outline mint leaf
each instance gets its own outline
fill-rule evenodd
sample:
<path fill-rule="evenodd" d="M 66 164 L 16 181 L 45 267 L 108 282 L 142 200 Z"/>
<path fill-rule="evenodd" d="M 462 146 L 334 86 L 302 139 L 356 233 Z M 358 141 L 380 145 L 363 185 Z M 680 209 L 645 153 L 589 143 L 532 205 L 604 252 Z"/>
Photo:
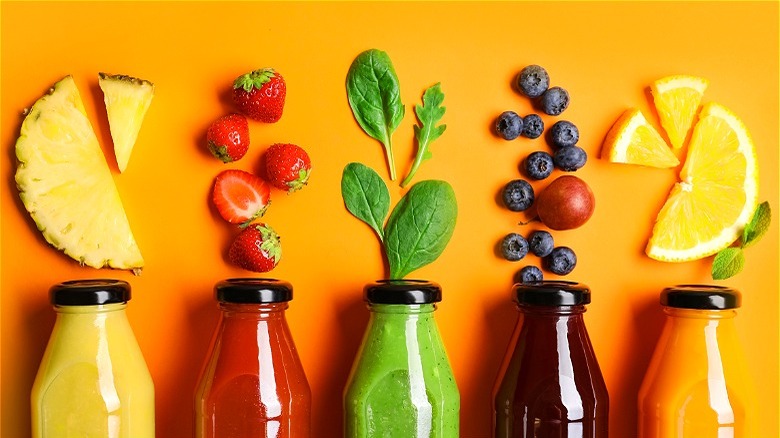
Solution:
<path fill-rule="evenodd" d="M 446 108 L 441 106 L 444 100 L 444 96 L 439 82 L 425 90 L 422 98 L 423 105 L 415 105 L 415 112 L 420 123 L 414 126 L 414 132 L 417 143 L 417 153 L 411 169 L 409 173 L 400 186 L 403 187 L 410 183 L 421 163 L 431 157 L 429 149 L 430 143 L 439 138 L 446 129 L 446 125 L 435 126 L 441 119 L 446 111 Z"/>
<path fill-rule="evenodd" d="M 748 223 L 743 232 L 741 247 L 745 248 L 757 242 L 767 231 L 770 225 L 771 219 L 771 210 L 768 201 L 766 201 L 757 206 L 750 222 Z"/>
<path fill-rule="evenodd" d="M 738 247 L 729 247 L 720 251 L 714 258 L 711 274 L 714 280 L 723 280 L 731 277 L 737 274 L 743 269 L 745 262 L 744 252 Z"/>

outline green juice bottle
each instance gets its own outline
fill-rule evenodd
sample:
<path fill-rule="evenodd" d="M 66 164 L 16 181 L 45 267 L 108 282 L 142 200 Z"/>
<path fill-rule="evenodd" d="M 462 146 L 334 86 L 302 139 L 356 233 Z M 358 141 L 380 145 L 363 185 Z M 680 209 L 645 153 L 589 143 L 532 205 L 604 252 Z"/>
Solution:
<path fill-rule="evenodd" d="M 365 287 L 365 297 L 371 313 L 368 327 L 348 381 L 344 399 L 345 438 L 397 437 L 402 438 L 458 438 L 460 396 L 434 317 L 435 303 L 441 301 L 441 287 L 435 283 L 413 280 L 386 280 Z"/>

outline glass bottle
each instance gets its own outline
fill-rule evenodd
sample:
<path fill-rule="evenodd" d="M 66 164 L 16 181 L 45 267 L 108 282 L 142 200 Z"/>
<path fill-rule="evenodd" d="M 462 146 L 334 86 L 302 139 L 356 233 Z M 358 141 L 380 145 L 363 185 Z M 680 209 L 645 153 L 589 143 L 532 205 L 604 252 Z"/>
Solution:
<path fill-rule="evenodd" d="M 585 305 L 590 303 L 590 290 L 583 284 L 561 281 L 543 281 L 535 283 L 515 285 L 514 292 L 520 315 L 510 347 L 499 375 L 494 393 L 494 437 L 499 438 L 606 438 L 608 434 L 608 393 L 584 323 Z"/>
<path fill-rule="evenodd" d="M 393 437 L 406 438 L 458 438 L 460 395 L 434 318 L 435 304 L 441 301 L 441 287 L 435 283 L 416 280 L 386 280 L 365 286 L 364 295 L 370 311 L 370 320 L 346 387 L 344 399 L 345 421 L 345 438 Z"/>
<path fill-rule="evenodd" d="M 125 281 L 96 279 L 68 281 L 53 286 L 50 291 L 50 300 L 57 315 L 54 327 L 33 385 L 31 396 L 32 414 L 32 438 L 84 437 L 93 438 L 151 438 L 155 437 L 154 394 L 153 382 L 125 313 L 126 306 L 131 296 L 131 287 Z"/>
<path fill-rule="evenodd" d="M 667 318 L 640 390 L 638 401 L 640 438 L 721 438 L 756 437 L 747 428 L 754 394 L 734 322 L 736 310 L 741 305 L 741 296 L 738 291 L 727 287 L 704 285 L 684 285 L 663 289 L 660 300 Z"/>
<path fill-rule="evenodd" d="M 289 283 L 273 279 L 255 278 L 238 278 L 223 281 L 214 286 L 221 313 L 208 358 L 200 378 L 195 398 L 196 424 L 196 438 L 305 438 L 311 435 L 311 396 L 310 389 L 285 317 L 285 312 L 292 297 L 292 287 Z"/>

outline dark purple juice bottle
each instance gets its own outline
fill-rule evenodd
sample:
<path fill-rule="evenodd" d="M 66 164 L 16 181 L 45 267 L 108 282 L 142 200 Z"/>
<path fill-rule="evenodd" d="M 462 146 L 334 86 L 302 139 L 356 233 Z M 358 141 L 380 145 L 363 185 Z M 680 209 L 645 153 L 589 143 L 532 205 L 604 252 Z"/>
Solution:
<path fill-rule="evenodd" d="M 590 292 L 587 286 L 573 282 L 557 281 L 545 281 L 514 286 L 514 293 L 520 315 L 508 352 L 498 378 L 494 393 L 494 437 L 499 438 L 608 438 L 608 393 L 583 321 L 586 304 L 590 303 Z"/>

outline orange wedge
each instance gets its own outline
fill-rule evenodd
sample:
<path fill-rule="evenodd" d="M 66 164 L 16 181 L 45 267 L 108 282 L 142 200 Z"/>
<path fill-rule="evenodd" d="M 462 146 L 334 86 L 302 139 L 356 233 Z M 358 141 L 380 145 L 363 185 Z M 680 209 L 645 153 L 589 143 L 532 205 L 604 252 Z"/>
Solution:
<path fill-rule="evenodd" d="M 690 76 L 679 75 L 662 78 L 656 81 L 651 85 L 650 90 L 662 125 L 674 149 L 680 149 L 683 145 L 699 108 L 703 94 L 709 84 L 706 79 Z"/>
<path fill-rule="evenodd" d="M 686 160 L 680 176 L 681 182 L 675 184 L 665 204 L 658 215 L 646 252 L 653 259 L 664 261 L 679 262 L 698 259 L 714 254 L 734 242 L 750 219 L 757 203 L 758 185 L 758 171 L 755 147 L 745 126 L 739 118 L 726 108 L 716 103 L 707 103 L 702 109 L 692 135 Z"/>
<path fill-rule="evenodd" d="M 680 163 L 655 128 L 650 124 L 639 109 L 628 109 L 617 120 L 608 133 L 603 144 L 601 156 L 612 162 L 634 164 L 662 168 L 675 167 Z"/>

